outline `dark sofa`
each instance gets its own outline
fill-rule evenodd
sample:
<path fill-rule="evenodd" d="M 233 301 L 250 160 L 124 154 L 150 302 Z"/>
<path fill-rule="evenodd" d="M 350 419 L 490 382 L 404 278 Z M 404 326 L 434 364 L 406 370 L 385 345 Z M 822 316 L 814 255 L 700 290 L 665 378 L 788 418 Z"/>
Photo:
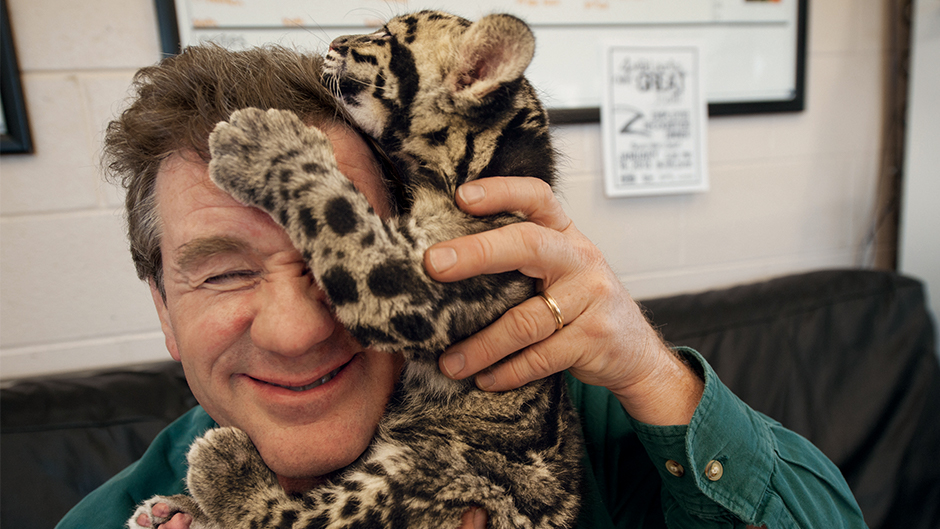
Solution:
<path fill-rule="evenodd" d="M 872 528 L 938 529 L 940 523 L 940 366 L 935 355 L 935 335 L 921 283 L 892 273 L 845 270 L 801 274 L 736 288 L 644 301 L 651 317 L 670 343 L 693 346 L 709 360 L 725 383 L 748 403 L 810 439 L 841 468 Z M 138 457 L 160 429 L 195 404 L 177 364 L 169 362 L 145 368 L 102 373 L 91 376 L 54 377 L 22 382 L 2 390 L 0 446 L 0 527 L 50 529 L 77 500 Z"/>

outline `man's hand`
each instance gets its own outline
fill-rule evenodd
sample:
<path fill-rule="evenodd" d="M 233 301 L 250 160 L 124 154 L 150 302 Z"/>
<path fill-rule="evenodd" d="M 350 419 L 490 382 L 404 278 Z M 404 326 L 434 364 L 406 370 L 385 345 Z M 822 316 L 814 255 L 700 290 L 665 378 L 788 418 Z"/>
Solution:
<path fill-rule="evenodd" d="M 439 362 L 443 372 L 455 380 L 474 376 L 478 386 L 489 391 L 507 390 L 566 369 L 583 382 L 609 388 L 634 418 L 652 424 L 684 424 L 689 421 L 702 394 L 703 382 L 670 351 L 605 260 L 600 250 L 575 227 L 546 183 L 536 178 L 497 177 L 474 181 L 458 188 L 457 201 L 462 210 L 478 216 L 507 211 L 521 211 L 529 221 L 432 245 L 425 255 L 425 266 L 432 278 L 442 281 L 454 281 L 478 275 L 516 270 L 539 280 L 539 289 L 549 293 L 556 301 L 565 325 L 556 331 L 556 320 L 546 302 L 538 296 L 523 302 L 488 327 L 448 349 Z"/>

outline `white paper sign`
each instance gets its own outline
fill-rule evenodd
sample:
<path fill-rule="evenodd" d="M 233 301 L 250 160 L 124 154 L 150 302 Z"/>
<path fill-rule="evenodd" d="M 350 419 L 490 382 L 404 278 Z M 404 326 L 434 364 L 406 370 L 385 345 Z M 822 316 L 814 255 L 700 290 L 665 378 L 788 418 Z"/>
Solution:
<path fill-rule="evenodd" d="M 606 192 L 609 197 L 697 192 L 706 191 L 708 187 L 706 145 L 707 104 L 703 91 L 701 47 L 696 45 L 657 45 L 641 43 L 637 44 L 610 44 L 604 50 L 604 77 L 607 85 L 602 104 L 602 131 L 604 142 Z"/>

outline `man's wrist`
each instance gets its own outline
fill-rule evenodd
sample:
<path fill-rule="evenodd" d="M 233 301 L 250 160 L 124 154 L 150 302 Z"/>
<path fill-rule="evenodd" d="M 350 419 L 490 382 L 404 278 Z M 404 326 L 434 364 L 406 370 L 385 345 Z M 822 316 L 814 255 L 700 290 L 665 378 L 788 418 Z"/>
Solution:
<path fill-rule="evenodd" d="M 638 421 L 654 426 L 688 425 L 704 393 L 704 374 L 701 370 L 701 365 L 697 367 L 659 341 L 655 355 L 658 365 L 643 379 L 623 389 L 611 390 L 631 417 Z"/>

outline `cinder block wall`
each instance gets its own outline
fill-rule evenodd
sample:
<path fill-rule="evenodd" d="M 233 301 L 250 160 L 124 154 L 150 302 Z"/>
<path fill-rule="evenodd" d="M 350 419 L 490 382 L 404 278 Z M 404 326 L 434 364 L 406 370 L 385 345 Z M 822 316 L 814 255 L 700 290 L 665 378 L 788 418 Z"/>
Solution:
<path fill-rule="evenodd" d="M 697 195 L 620 199 L 604 198 L 599 126 L 595 124 L 558 127 L 556 138 L 569 161 L 564 169 L 563 200 L 575 223 L 604 250 L 611 264 L 637 298 L 717 287 L 816 268 L 857 266 L 862 263 L 863 241 L 872 221 L 883 112 L 884 8 L 881 2 L 856 0 L 811 1 L 806 111 L 798 114 L 713 118 L 708 124 L 711 192 Z M 168 359 L 148 291 L 135 277 L 123 233 L 120 193 L 100 179 L 98 164 L 100 138 L 108 120 L 120 110 L 134 70 L 160 59 L 154 4 L 148 0 L 7 0 L 36 150 L 34 155 L 3 156 L 0 164 L 0 379 Z"/>

